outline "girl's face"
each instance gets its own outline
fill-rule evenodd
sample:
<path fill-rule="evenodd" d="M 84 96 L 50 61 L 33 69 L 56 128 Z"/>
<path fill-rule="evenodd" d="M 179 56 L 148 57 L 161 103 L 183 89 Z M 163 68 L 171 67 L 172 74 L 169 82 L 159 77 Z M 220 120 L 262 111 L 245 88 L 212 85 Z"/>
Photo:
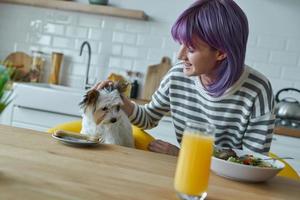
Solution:
<path fill-rule="evenodd" d="M 184 63 L 184 74 L 188 76 L 199 76 L 204 75 L 209 76 L 213 76 L 214 69 L 217 67 L 219 61 L 223 60 L 226 56 L 226 54 L 214 49 L 208 45 L 208 44 L 203 41 L 199 39 L 198 39 L 196 40 L 195 41 L 195 48 L 193 49 L 183 44 L 182 44 L 178 53 L 178 59 L 182 60 Z"/>

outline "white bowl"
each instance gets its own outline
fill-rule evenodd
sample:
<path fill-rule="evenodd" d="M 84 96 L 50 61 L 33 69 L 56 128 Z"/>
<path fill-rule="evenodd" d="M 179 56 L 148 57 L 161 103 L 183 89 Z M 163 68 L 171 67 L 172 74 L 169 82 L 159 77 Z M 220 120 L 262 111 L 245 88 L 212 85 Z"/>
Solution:
<path fill-rule="evenodd" d="M 266 181 L 274 177 L 278 173 L 285 167 L 285 164 L 280 161 L 276 160 L 267 160 L 263 162 L 268 162 L 272 164 L 275 168 L 268 168 L 253 166 L 246 165 L 232 162 L 224 160 L 214 157 L 212 157 L 211 170 L 218 175 L 231 179 L 239 181 L 254 182 L 261 182 Z M 247 154 L 253 155 L 255 157 L 265 159 L 270 157 L 265 156 L 261 154 L 240 150 L 234 149 L 235 153 L 236 151 L 237 156 L 241 156 Z"/>

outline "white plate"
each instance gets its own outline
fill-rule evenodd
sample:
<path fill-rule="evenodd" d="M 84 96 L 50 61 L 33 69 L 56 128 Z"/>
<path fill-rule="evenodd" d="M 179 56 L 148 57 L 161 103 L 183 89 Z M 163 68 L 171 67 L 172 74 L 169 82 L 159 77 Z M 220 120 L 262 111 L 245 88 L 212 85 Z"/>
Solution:
<path fill-rule="evenodd" d="M 231 179 L 239 181 L 254 182 L 261 182 L 266 181 L 274 177 L 278 173 L 285 167 L 285 164 L 280 161 L 276 160 L 267 160 L 263 162 L 268 162 L 272 164 L 275 168 L 266 168 L 254 166 L 252 166 L 236 163 L 224 160 L 214 157 L 212 157 L 211 170 L 218 175 Z M 252 152 L 235 149 L 233 150 L 236 152 L 237 156 L 240 156 L 248 154 L 252 155 L 255 157 L 264 159 L 267 158 L 271 158 L 257 153 Z"/>
<path fill-rule="evenodd" d="M 52 135 L 52 137 L 61 142 L 68 145 L 77 146 L 81 147 L 92 146 L 100 144 L 100 142 L 98 141 L 91 141 L 83 139 L 67 136 L 60 136 Z"/>

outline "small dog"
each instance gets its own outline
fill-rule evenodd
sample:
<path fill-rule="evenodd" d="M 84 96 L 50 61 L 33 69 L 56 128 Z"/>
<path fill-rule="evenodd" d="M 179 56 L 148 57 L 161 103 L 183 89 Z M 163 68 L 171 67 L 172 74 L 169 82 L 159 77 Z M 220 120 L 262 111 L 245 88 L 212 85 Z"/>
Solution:
<path fill-rule="evenodd" d="M 83 114 L 81 134 L 88 135 L 94 137 L 99 137 L 101 142 L 107 144 L 115 144 L 124 146 L 129 147 L 134 147 L 134 139 L 132 133 L 132 129 L 131 124 L 126 114 L 119 107 L 124 104 L 120 94 L 128 87 L 118 83 L 114 83 L 114 84 L 105 88 L 101 90 L 97 90 L 93 89 L 87 92 L 83 99 L 83 101 L 79 104 L 83 110 Z"/>

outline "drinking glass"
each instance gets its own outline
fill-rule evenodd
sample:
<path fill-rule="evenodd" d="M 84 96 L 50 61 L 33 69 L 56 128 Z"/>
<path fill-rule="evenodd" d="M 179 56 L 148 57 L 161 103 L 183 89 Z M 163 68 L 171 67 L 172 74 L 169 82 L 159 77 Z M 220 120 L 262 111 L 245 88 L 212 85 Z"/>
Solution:
<path fill-rule="evenodd" d="M 175 176 L 174 185 L 176 191 L 179 198 L 183 200 L 197 200 L 204 199 L 207 195 L 208 182 L 210 173 L 210 169 L 211 157 L 213 153 L 215 127 L 210 124 L 201 123 L 199 122 L 190 121 L 186 122 L 186 126 L 184 132 L 181 145 L 181 149 L 179 154 Z"/>

